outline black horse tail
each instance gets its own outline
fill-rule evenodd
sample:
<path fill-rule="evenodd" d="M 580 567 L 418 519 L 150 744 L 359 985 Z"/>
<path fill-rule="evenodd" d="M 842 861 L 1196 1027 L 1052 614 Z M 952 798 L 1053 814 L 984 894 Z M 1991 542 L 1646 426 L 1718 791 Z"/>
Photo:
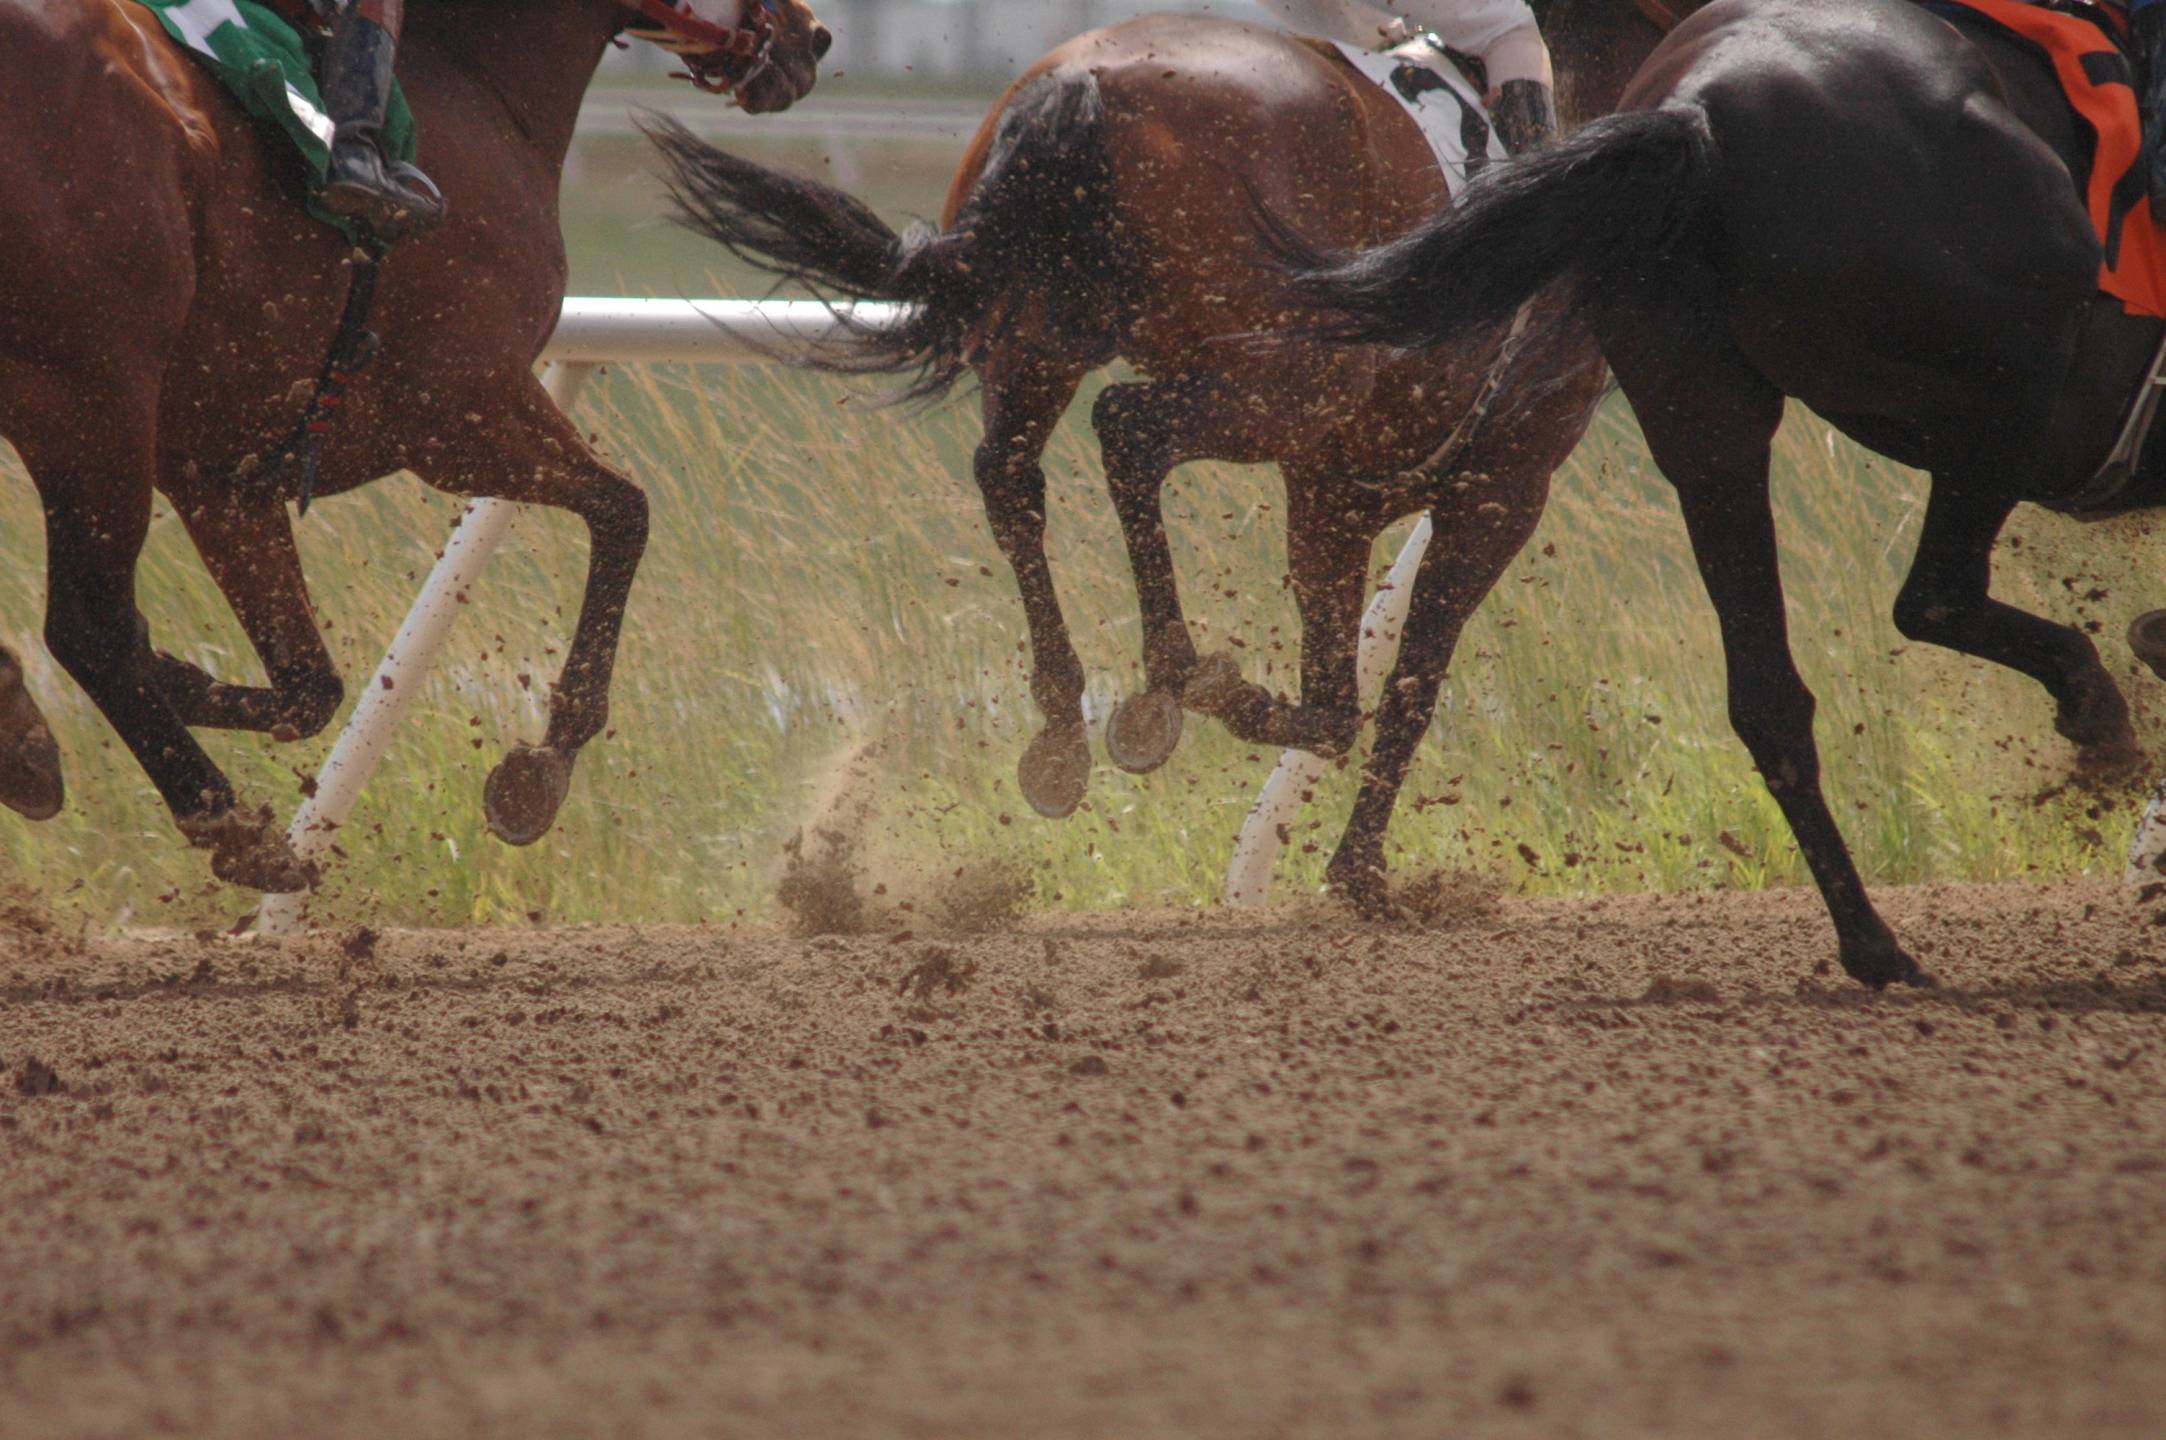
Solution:
<path fill-rule="evenodd" d="M 1451 205 L 1395 241 L 1364 252 L 1332 253 L 1305 243 L 1274 215 L 1259 214 L 1267 243 L 1290 273 L 1298 299 L 1322 315 L 1321 330 L 1332 339 L 1420 347 L 1507 320 L 1522 304 L 1557 281 L 1573 287 L 1575 305 L 1597 309 L 1638 289 L 1686 246 L 1704 241 L 1712 224 L 1715 145 L 1703 109 L 1682 105 L 1603 118 L 1556 145 L 1487 170 Z"/>
<path fill-rule="evenodd" d="M 673 121 L 656 117 L 643 127 L 662 153 L 679 222 L 763 270 L 804 285 L 829 302 L 892 301 L 912 305 L 908 320 L 896 327 L 857 326 L 848 345 L 822 346 L 788 358 L 833 373 L 908 375 L 903 399 L 927 399 L 948 391 L 972 363 L 983 333 L 1025 305 L 1031 306 L 1034 348 L 1100 361 L 1112 357 L 1106 338 L 1113 273 L 1113 183 L 1104 140 L 1106 112 L 1096 79 L 1087 72 L 1060 69 L 1027 82 L 1010 97 L 986 146 L 978 177 L 948 230 L 918 222 L 899 235 L 861 201 L 828 185 L 762 166 L 707 144 Z"/>

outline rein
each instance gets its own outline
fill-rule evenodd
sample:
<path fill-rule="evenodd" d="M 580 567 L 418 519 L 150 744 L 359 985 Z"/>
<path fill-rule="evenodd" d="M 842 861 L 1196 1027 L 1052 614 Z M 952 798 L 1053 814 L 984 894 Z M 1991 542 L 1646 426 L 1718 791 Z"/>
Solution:
<path fill-rule="evenodd" d="M 385 249 L 372 239 L 352 256 L 348 293 L 338 326 L 303 417 L 276 454 L 279 465 L 299 463 L 298 513 L 304 517 L 310 509 L 320 472 L 323 447 L 353 378 L 374 358 L 380 346 L 379 338 L 368 326 Z"/>
<path fill-rule="evenodd" d="M 1666 35 L 1680 24 L 1683 17 L 1665 0 L 1635 0 L 1635 5 L 1640 14 Z"/>
<path fill-rule="evenodd" d="M 708 94 L 727 94 L 764 72 L 771 63 L 779 15 L 779 0 L 744 0 L 738 27 L 716 25 L 681 7 L 689 0 L 619 0 L 619 4 L 645 18 L 629 25 L 625 33 L 675 53 L 687 67 L 680 75 Z"/>

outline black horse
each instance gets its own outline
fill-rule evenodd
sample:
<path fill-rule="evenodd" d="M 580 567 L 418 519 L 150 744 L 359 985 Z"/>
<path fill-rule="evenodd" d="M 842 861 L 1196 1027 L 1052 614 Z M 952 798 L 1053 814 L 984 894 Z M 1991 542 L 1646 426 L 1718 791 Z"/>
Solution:
<path fill-rule="evenodd" d="M 1290 229 L 1266 221 L 1324 324 L 1346 339 L 1428 346 L 1493 323 L 1554 283 L 1569 287 L 1642 424 L 1655 460 L 1677 491 L 1700 571 L 1719 616 L 1729 675 L 1731 720 L 1787 817 L 1836 923 L 1844 969 L 1867 985 L 1929 982 L 1873 907 L 1822 795 L 1812 727 L 1815 702 L 1790 657 L 1768 489 L 1771 438 L 1792 395 L 1867 446 L 1933 475 L 1916 561 L 1894 608 L 1903 634 L 2013 667 L 2046 687 L 2084 766 L 2120 769 L 2136 754 L 2127 706 L 2087 637 L 1989 598 L 1990 548 L 2013 507 L 2024 500 L 2073 513 L 2108 514 L 2166 502 L 2166 466 L 2153 457 L 2112 494 L 2095 483 L 2160 339 L 2162 325 L 2097 292 L 2103 250 L 2071 177 L 2086 176 L 2090 143 L 2040 53 L 1986 24 L 1953 23 L 1907 0 L 1718 0 L 1682 23 L 1634 77 L 1620 114 L 1475 184 L 1464 201 L 1391 245 L 1349 257 L 1307 251 Z"/>

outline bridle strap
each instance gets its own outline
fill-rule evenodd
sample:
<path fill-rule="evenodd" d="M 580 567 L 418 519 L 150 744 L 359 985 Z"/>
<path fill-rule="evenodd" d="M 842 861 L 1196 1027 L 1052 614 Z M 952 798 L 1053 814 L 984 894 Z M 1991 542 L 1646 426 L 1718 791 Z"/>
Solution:
<path fill-rule="evenodd" d="M 1635 0 L 1636 7 L 1640 14 L 1666 35 L 1680 24 L 1683 17 L 1665 0 Z"/>
<path fill-rule="evenodd" d="M 755 46 L 762 35 L 771 29 L 773 5 L 762 0 L 748 0 L 741 8 L 740 19 L 760 18 L 764 23 L 755 26 L 723 27 L 682 11 L 667 0 L 619 0 L 625 7 L 634 10 L 681 39 L 736 54 L 748 41 Z"/>
<path fill-rule="evenodd" d="M 738 27 L 717 25 L 685 11 L 670 0 L 618 0 L 621 5 L 641 16 L 644 22 L 631 25 L 631 33 L 676 52 L 688 67 L 685 77 L 709 93 L 728 93 L 765 70 L 770 62 L 778 25 L 779 0 L 742 0 Z"/>

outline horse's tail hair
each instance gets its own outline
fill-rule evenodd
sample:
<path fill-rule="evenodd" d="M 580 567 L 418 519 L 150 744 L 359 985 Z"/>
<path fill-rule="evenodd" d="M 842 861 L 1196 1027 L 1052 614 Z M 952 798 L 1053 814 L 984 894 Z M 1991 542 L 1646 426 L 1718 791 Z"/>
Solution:
<path fill-rule="evenodd" d="M 911 305 L 908 320 L 892 328 L 855 324 L 848 345 L 818 346 L 789 357 L 812 368 L 840 373 L 905 375 L 909 380 L 899 399 L 928 399 L 948 391 L 969 367 L 981 333 L 1006 301 L 1031 300 L 1057 334 L 1048 338 L 1069 349 L 1104 326 L 1100 297 L 1111 282 L 1112 181 L 1104 144 L 1105 109 L 1094 76 L 1057 70 L 1025 83 L 1009 98 L 986 147 L 978 176 L 947 230 L 918 222 L 899 234 L 857 198 L 819 182 L 762 166 L 701 141 L 681 125 L 660 116 L 642 124 L 663 155 L 679 223 L 717 241 L 746 262 L 809 288 L 829 302 L 892 301 Z"/>
<path fill-rule="evenodd" d="M 1297 299 L 1320 315 L 1320 332 L 1333 339 L 1414 347 L 1432 345 L 1506 320 L 1526 301 L 1559 281 L 1572 288 L 1574 305 L 1597 309 L 1641 287 L 1685 247 L 1704 241 L 1712 220 L 1715 140 L 1699 106 L 1678 105 L 1599 119 L 1559 144 L 1491 168 L 1470 184 L 1458 201 L 1395 241 L 1364 252 L 1334 253 L 1306 243 L 1283 221 L 1257 207 L 1265 242 L 1289 273 Z"/>

